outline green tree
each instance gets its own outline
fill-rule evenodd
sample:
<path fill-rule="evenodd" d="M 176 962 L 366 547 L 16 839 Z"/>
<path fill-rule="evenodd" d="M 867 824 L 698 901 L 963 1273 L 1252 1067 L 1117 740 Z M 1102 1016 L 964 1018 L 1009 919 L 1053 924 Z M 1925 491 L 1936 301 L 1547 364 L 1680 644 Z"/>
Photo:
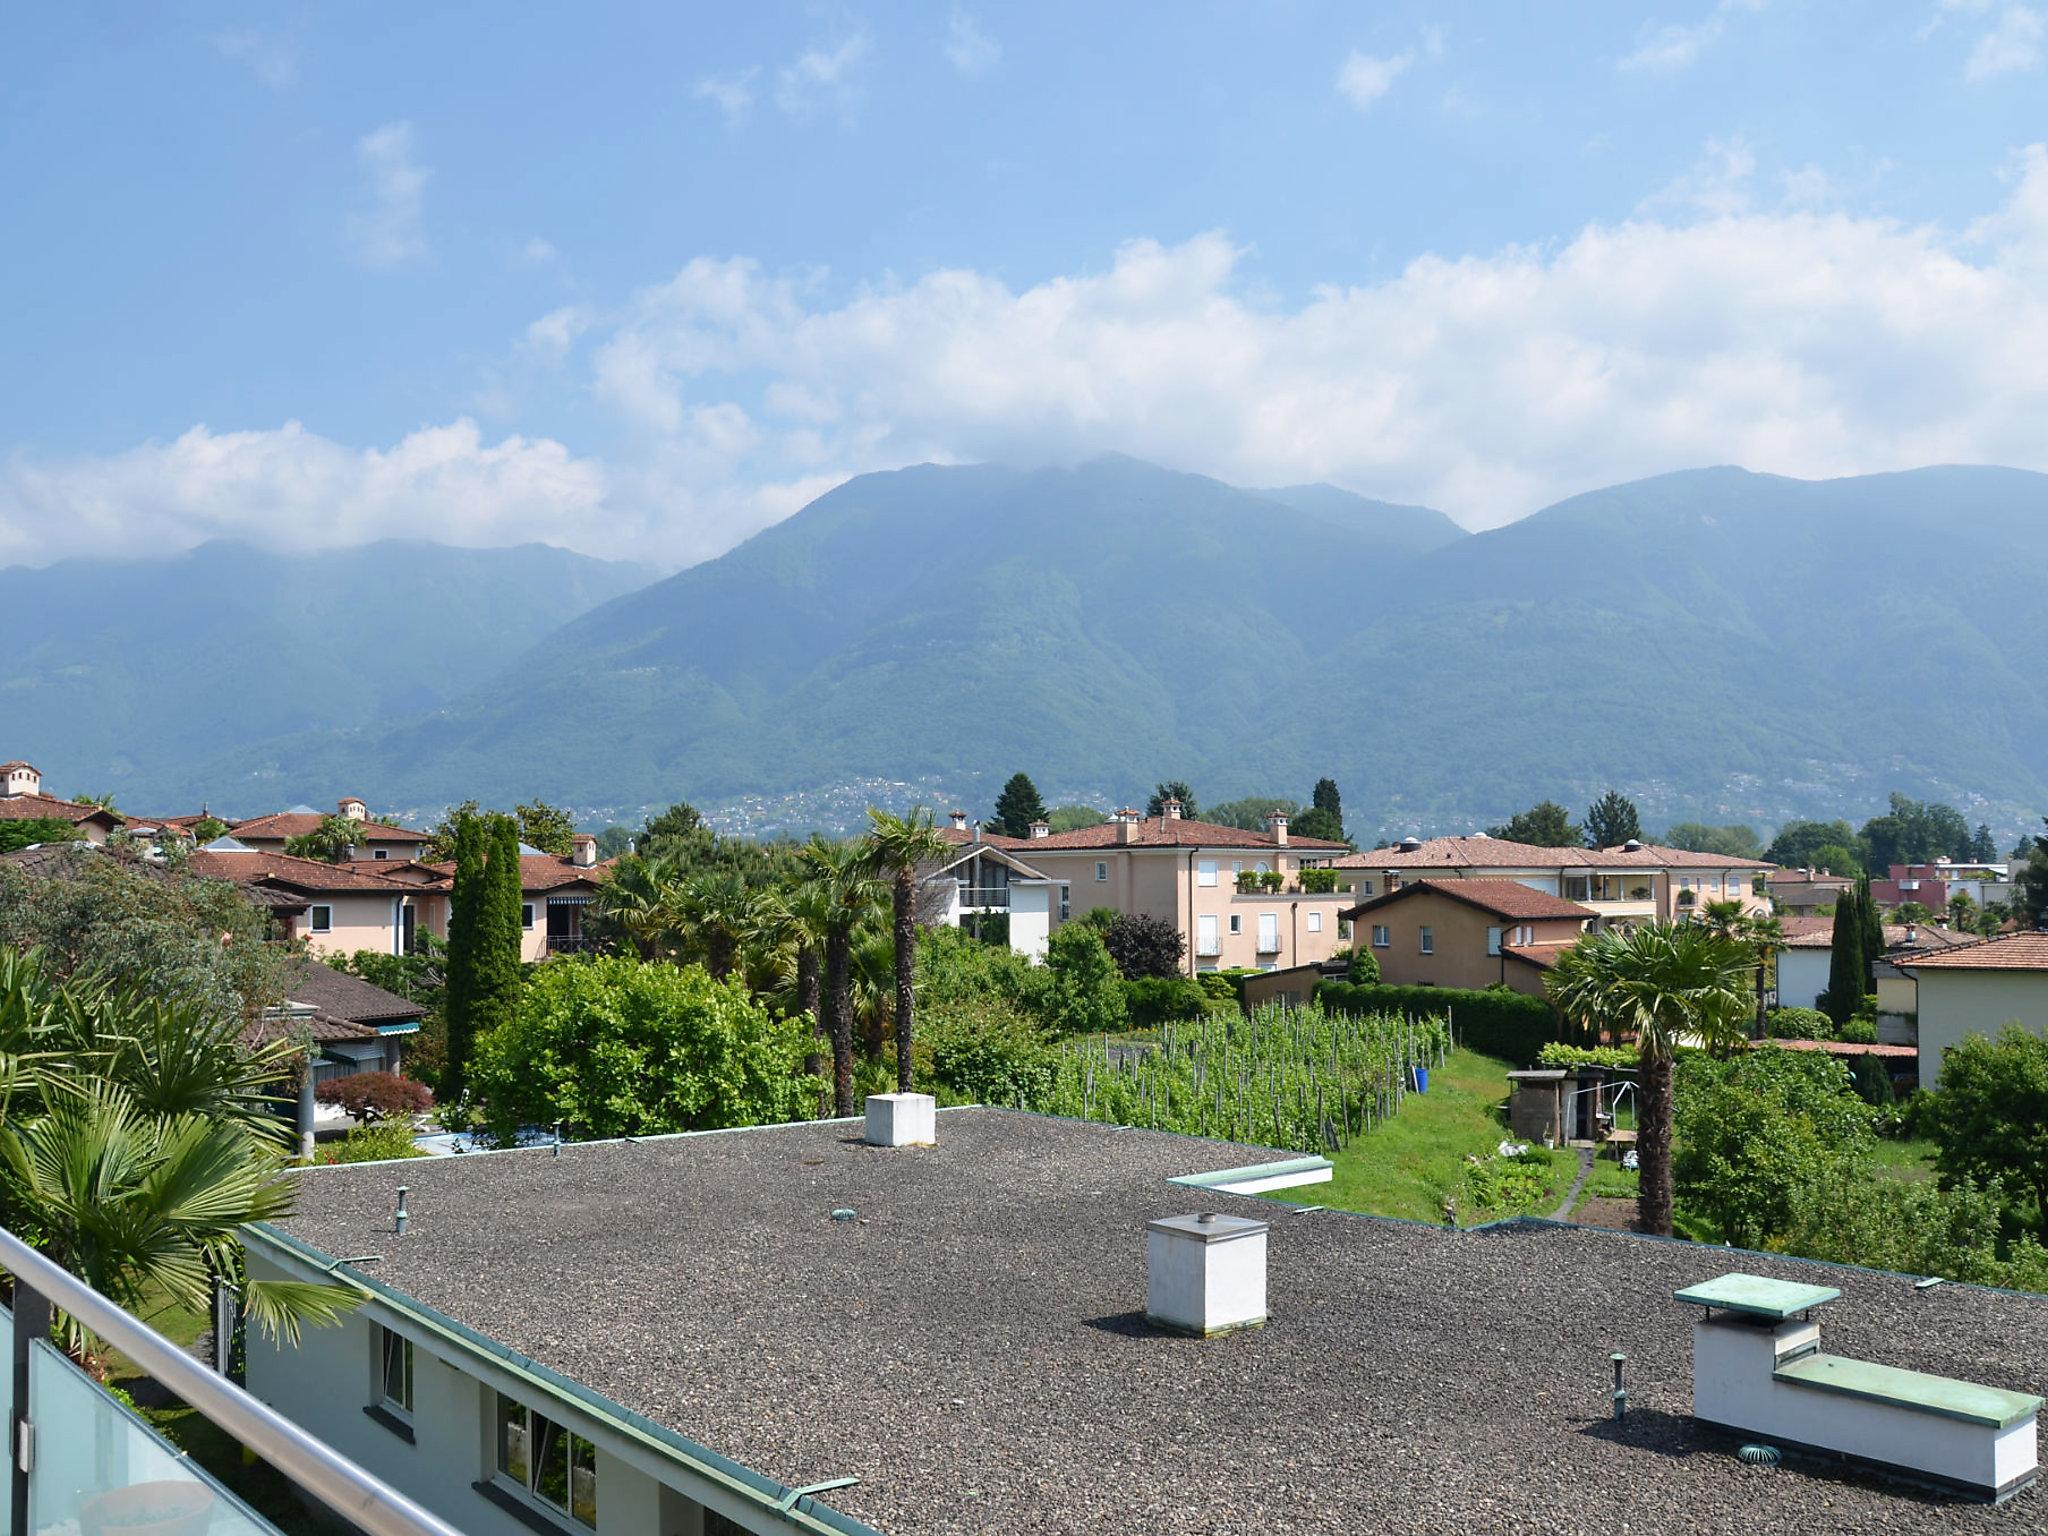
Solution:
<path fill-rule="evenodd" d="M 444 1007 L 447 1023 L 447 1058 L 436 1096 L 446 1106 L 460 1105 L 467 1091 L 467 1072 L 477 1033 L 477 1002 L 482 954 L 488 943 L 485 919 L 487 832 L 482 820 L 475 812 L 459 812 L 445 833 L 455 867 L 448 919 L 448 950 Z"/>
<path fill-rule="evenodd" d="M 1721 1049 L 1741 1039 L 1748 1010 L 1747 983 L 1748 956 L 1743 949 L 1696 924 L 1647 923 L 1631 931 L 1609 930 L 1587 936 L 1563 954 L 1547 980 L 1552 1000 L 1563 1014 L 1595 1038 L 1637 1042 L 1641 1104 L 1638 1134 L 1640 1162 L 1639 1226 L 1646 1232 L 1670 1236 L 1672 1219 L 1673 1065 L 1677 1049 L 1686 1043 Z"/>
<path fill-rule="evenodd" d="M 599 830 L 597 834 L 597 853 L 600 860 L 613 860 L 633 852 L 635 839 L 631 828 L 618 824 L 610 824 Z"/>
<path fill-rule="evenodd" d="M 1322 811 L 1334 817 L 1341 826 L 1343 815 L 1340 790 L 1335 780 L 1327 776 L 1317 780 L 1312 790 L 1311 809 Z"/>
<path fill-rule="evenodd" d="M 1107 1033 L 1123 1028 L 1126 1021 L 1126 1000 L 1119 969 L 1099 933 L 1084 924 L 1067 923 L 1055 930 L 1048 943 L 1047 964 L 1056 984 L 1051 1003 L 1057 1029 L 1067 1033 Z"/>
<path fill-rule="evenodd" d="M 833 1056 L 834 1115 L 844 1118 L 855 1113 L 853 1086 L 853 1018 L 851 952 L 856 932 L 872 919 L 882 900 L 883 888 L 871 873 L 864 848 L 854 844 L 836 844 L 815 836 L 801 851 L 800 862 L 805 880 L 817 887 L 817 899 L 824 936 L 822 992 Z"/>
<path fill-rule="evenodd" d="M 1275 811 L 1285 814 L 1294 822 L 1307 813 L 1289 798 L 1273 796 L 1249 796 L 1212 805 L 1204 818 L 1214 823 L 1259 833 L 1266 832 L 1268 816 Z"/>
<path fill-rule="evenodd" d="M 1970 859 L 1980 863 L 1997 861 L 1997 844 L 1987 823 L 1980 823 L 1974 833 L 1969 854 Z"/>
<path fill-rule="evenodd" d="M 1839 874 L 1852 874 L 1861 868 L 1860 863 L 1845 857 L 1842 850 L 1854 850 L 1858 835 L 1847 822 L 1839 819 L 1829 822 L 1794 820 L 1783 825 L 1763 854 L 1766 861 L 1789 868 L 1827 868 Z M 1823 857 L 1824 852 L 1835 854 L 1833 858 Z"/>
<path fill-rule="evenodd" d="M 1165 802 L 1170 798 L 1180 801 L 1182 816 L 1187 819 L 1198 819 L 1197 807 L 1191 788 L 1186 781 L 1172 780 L 1157 784 L 1148 801 L 1145 813 L 1149 818 L 1164 815 Z"/>
<path fill-rule="evenodd" d="M 80 834 L 70 822 L 56 818 L 32 818 L 22 820 L 0 821 L 0 854 L 35 845 L 79 841 Z"/>
<path fill-rule="evenodd" d="M 355 848 L 361 839 L 363 823 L 338 814 L 328 814 L 312 831 L 287 839 L 283 851 L 290 856 L 329 862 L 341 862 L 353 857 Z"/>
<path fill-rule="evenodd" d="M 1837 901 L 1834 914 L 1828 987 L 1819 1000 L 1819 1005 L 1838 1028 L 1857 1012 L 1867 987 L 1869 969 L 1864 950 L 1864 931 L 1858 890 L 1853 887 L 1843 891 Z"/>
<path fill-rule="evenodd" d="M 230 833 L 229 823 L 210 815 L 203 815 L 200 819 L 192 824 L 191 831 L 195 843 L 202 847 Z"/>
<path fill-rule="evenodd" d="M 1102 939 L 1123 977 L 1129 981 L 1148 976 L 1173 976 L 1181 973 L 1181 963 L 1186 948 L 1184 937 L 1173 923 L 1149 915 L 1118 913 L 1102 931 Z"/>
<path fill-rule="evenodd" d="M 1340 816 L 1323 808 L 1312 806 L 1290 818 L 1290 836 L 1341 842 L 1348 841 Z M 1266 830 L 1263 822 L 1258 830 Z"/>
<path fill-rule="evenodd" d="M 2003 1202 L 1999 1191 L 1963 1177 L 1941 1187 L 1932 1182 L 1860 1177 L 1831 1187 L 1810 1183 L 1796 1192 L 1790 1229 L 1769 1244 L 1773 1249 L 1815 1259 L 1905 1274 L 1942 1276 L 1955 1281 L 2038 1291 L 2048 1289 L 2048 1252 L 2028 1234 L 2006 1245 L 2001 1242 Z"/>
<path fill-rule="evenodd" d="M 2015 889 L 2011 905 L 2022 929 L 2048 928 L 2048 836 L 2037 835 L 2025 852 L 2023 864 L 2013 872 Z"/>
<path fill-rule="evenodd" d="M 681 967 L 616 956 L 538 967 L 520 994 L 517 1008 L 479 1035 L 472 1081 L 496 1137 L 508 1141 L 521 1125 L 567 1123 L 578 1138 L 604 1138 L 752 1125 L 802 1118 L 814 1103 L 815 1083 L 801 1071 L 806 1032 L 799 1022 L 777 1017 L 754 1002 L 737 979 L 721 983 L 696 965 Z"/>
<path fill-rule="evenodd" d="M 1584 844 L 1584 829 L 1570 821 L 1568 811 L 1560 804 L 1547 799 L 1526 811 L 1518 813 L 1507 822 L 1487 829 L 1487 836 L 1542 847 L 1575 847 Z"/>
<path fill-rule="evenodd" d="M 1018 838 L 1029 837 L 1031 822 L 1048 819 L 1047 809 L 1033 781 L 1023 771 L 1012 775 L 997 797 L 990 826 L 996 834 Z"/>
<path fill-rule="evenodd" d="M 1799 1196 L 1812 1185 L 1838 1186 L 1862 1175 L 1875 1143 L 1871 1108 L 1855 1091 L 1844 1065 L 1827 1054 L 1765 1047 L 1718 1061 L 1698 1052 L 1687 1053 L 1676 1075 L 1674 1191 L 1685 1212 L 1705 1217 L 1725 1239 L 1739 1247 L 1755 1248 L 1791 1229 Z"/>
<path fill-rule="evenodd" d="M 1054 807 L 1047 817 L 1052 833 L 1066 832 L 1100 824 L 1107 820 L 1107 814 L 1091 806 L 1074 804 Z"/>
<path fill-rule="evenodd" d="M 899 1092 L 910 1092 L 913 1079 L 913 1015 L 915 1003 L 915 959 L 918 929 L 918 880 L 920 867 L 943 859 L 952 847 L 937 831 L 930 813 L 916 807 L 904 818 L 870 807 L 871 830 L 868 839 L 871 865 L 891 886 L 895 996 L 894 1016 Z M 1021 774 L 1012 779 L 1011 786 L 1030 783 Z M 1029 819 L 1043 819 L 1042 803 Z M 1035 788 L 1030 797 L 1036 804 Z"/>
<path fill-rule="evenodd" d="M 1743 859 L 1757 859 L 1763 856 L 1763 844 L 1750 826 L 1738 824 L 1714 826 L 1698 822 L 1682 822 L 1673 825 L 1660 840 L 1666 846 L 1696 852 L 1709 853 Z"/>
<path fill-rule="evenodd" d="M 1585 825 L 1586 838 L 1589 846 L 1596 849 L 1613 848 L 1631 840 L 1640 840 L 1643 835 L 1635 803 L 1611 788 L 1588 808 Z"/>
<path fill-rule="evenodd" d="M 1811 867 L 1838 876 L 1860 877 L 1863 872 L 1863 856 L 1854 846 L 1838 844 L 1824 844 L 1816 849 Z"/>
<path fill-rule="evenodd" d="M 2048 1231 L 2048 1039 L 2014 1022 L 1994 1040 L 1974 1033 L 1948 1049 L 1943 1058 L 1930 1126 L 1937 1145 L 1937 1166 L 1945 1179 L 1971 1178 L 1988 1185 L 2012 1184 L 2031 1197 L 2033 1221 Z"/>
<path fill-rule="evenodd" d="M 515 810 L 519 839 L 528 845 L 544 853 L 565 857 L 571 854 L 575 827 L 573 818 L 567 811 L 537 799 L 518 805 Z"/>
<path fill-rule="evenodd" d="M 1864 965 L 1864 983 L 1857 1001 L 1860 1007 L 1862 996 L 1875 992 L 1875 968 L 1885 954 L 1887 946 L 1883 931 L 1883 917 L 1872 892 L 1870 877 L 1866 874 L 1859 880 L 1857 888 L 1857 915 L 1862 927 L 1862 949 Z"/>

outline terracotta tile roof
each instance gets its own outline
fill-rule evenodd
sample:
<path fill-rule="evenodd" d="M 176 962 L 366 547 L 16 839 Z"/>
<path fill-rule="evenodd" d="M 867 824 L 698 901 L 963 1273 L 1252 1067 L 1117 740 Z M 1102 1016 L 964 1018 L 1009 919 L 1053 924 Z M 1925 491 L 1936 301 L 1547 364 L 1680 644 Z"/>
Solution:
<path fill-rule="evenodd" d="M 1342 915 L 1352 917 L 1424 894 L 1439 895 L 1508 919 L 1590 919 L 1599 915 L 1592 909 L 1511 880 L 1483 879 L 1435 880 L 1417 877 L 1392 891 L 1350 908 Z"/>
<path fill-rule="evenodd" d="M 246 1044 L 259 1045 L 282 1039 L 290 1039 L 302 1032 L 317 1044 L 373 1039 L 378 1038 L 379 1031 L 371 1026 L 327 1015 L 316 1010 L 311 1016 L 289 1016 L 281 1012 L 267 1012 L 242 1030 L 241 1039 Z"/>
<path fill-rule="evenodd" d="M 309 1005 L 323 1015 L 361 1025 L 421 1018 L 423 1010 L 419 1004 L 311 958 L 294 959 L 287 967 L 284 978 L 285 996 L 293 1002 Z"/>
<path fill-rule="evenodd" d="M 103 819 L 117 828 L 125 824 L 126 819 L 120 813 L 108 811 L 101 807 L 78 803 L 40 794 L 23 794 L 10 796 L 0 796 L 0 820 L 59 820 L 75 824 L 92 819 Z"/>
<path fill-rule="evenodd" d="M 1740 868 L 1768 870 L 1775 867 L 1757 860 L 1698 853 L 1646 844 L 1633 851 L 1620 847 L 1598 850 L 1576 847 L 1546 847 L 1479 835 L 1432 838 L 1411 851 L 1395 845 L 1356 853 L 1337 860 L 1338 867 L 1363 869 L 1554 868 L 1591 869 Z"/>
<path fill-rule="evenodd" d="M 23 760 L 10 760 L 0 764 L 0 773 L 21 769 L 26 769 L 34 772 L 34 766 Z"/>
<path fill-rule="evenodd" d="M 1916 952 L 1966 946 L 1977 942 L 1977 937 L 1957 930 L 1944 930 L 1932 924 L 1910 925 L 1884 922 L 1881 926 L 1887 953 L 1909 948 Z M 1786 937 L 1785 948 L 1810 949 L 1828 949 L 1832 947 L 1834 917 L 1786 917 L 1779 920 Z M 1908 939 L 1908 926 L 1914 928 L 1912 939 Z"/>
<path fill-rule="evenodd" d="M 984 829 L 980 839 L 983 843 L 1007 850 L 1023 847 L 1033 840 L 994 833 Z M 960 829 L 947 826 L 938 829 L 939 835 L 948 842 L 961 845 L 970 844 L 976 840 L 972 829 Z"/>
<path fill-rule="evenodd" d="M 452 882 L 452 869 L 445 869 L 439 865 L 409 858 L 389 858 L 385 859 L 356 859 L 336 862 L 335 867 L 395 880 L 426 888 L 446 889 Z"/>
<path fill-rule="evenodd" d="M 186 866 L 194 875 L 228 880 L 245 886 L 264 880 L 307 892 L 366 891 L 394 894 L 418 889 L 417 885 L 357 871 L 351 867 L 268 852 L 211 852 L 203 848 L 190 854 Z"/>
<path fill-rule="evenodd" d="M 231 829 L 238 838 L 246 840 L 250 837 L 287 839 L 308 834 L 318 829 L 331 813 L 282 812 L 232 823 Z M 365 821 L 362 842 L 426 843 L 432 834 L 406 828 Z"/>
<path fill-rule="evenodd" d="M 1929 953 L 1922 953 L 1894 962 L 1904 969 L 2048 971 L 2048 931 L 2035 930 L 2002 935 Z"/>
<path fill-rule="evenodd" d="M 1569 943 L 1522 945 L 1502 944 L 1502 952 L 1512 958 L 1546 970 L 1556 967 L 1560 956 L 1575 946 Z"/>
<path fill-rule="evenodd" d="M 1131 841 L 1126 845 L 1119 837 L 1126 827 L 1113 821 L 1034 839 L 1002 839 L 997 846 L 1036 854 L 1088 849 L 1129 847 L 1144 848 L 1236 848 L 1277 851 L 1280 847 L 1269 834 L 1192 819 L 1159 816 L 1146 818 L 1129 826 Z M 1344 852 L 1347 845 L 1341 842 L 1290 835 L 1286 849 L 1320 854 Z"/>
<path fill-rule="evenodd" d="M 148 878 L 171 880 L 179 877 L 177 870 L 149 860 L 113 854 L 95 845 L 79 842 L 68 842 L 20 850 L 0 856 L 0 862 L 35 876 L 47 876 L 70 873 L 76 860 L 114 858 L 121 867 Z M 260 884 L 244 884 L 241 892 L 252 904 L 272 911 L 303 911 L 307 903 L 303 897 Z"/>
<path fill-rule="evenodd" d="M 521 856 L 521 889 L 524 894 L 540 893 L 579 883 L 601 885 L 608 879 L 616 861 L 607 859 L 589 867 L 575 866 L 568 857 L 542 854 Z M 452 861 L 421 864 L 417 867 L 445 875 L 452 881 L 455 867 Z"/>

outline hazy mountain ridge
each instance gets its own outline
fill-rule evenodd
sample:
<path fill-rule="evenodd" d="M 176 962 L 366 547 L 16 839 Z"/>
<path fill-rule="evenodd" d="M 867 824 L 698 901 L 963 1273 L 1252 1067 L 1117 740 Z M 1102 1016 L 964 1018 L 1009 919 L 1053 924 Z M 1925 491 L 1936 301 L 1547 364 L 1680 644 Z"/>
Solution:
<path fill-rule="evenodd" d="M 383 710 L 328 728 L 243 737 L 167 785 L 178 794 L 322 800 L 340 783 L 392 805 L 543 795 L 575 806 L 628 808 L 688 797 L 705 804 L 872 781 L 917 783 L 973 803 L 1020 766 L 1050 791 L 1187 777 L 1207 799 L 1340 779 L 1356 831 L 1478 825 L 1548 794 L 1579 805 L 1612 783 L 1638 796 L 1648 816 L 1774 821 L 1790 814 L 1876 808 L 1890 787 L 1947 798 L 2011 826 L 2048 798 L 2048 684 L 2028 654 L 2048 615 L 2048 475 L 1964 466 L 1817 483 L 1722 468 L 1684 472 L 1580 495 L 1500 529 L 1470 535 L 1439 514 L 1311 486 L 1256 493 L 1113 456 L 1065 470 L 926 466 L 856 478 L 719 558 L 610 600 L 544 634 L 487 680 L 398 718 Z"/>

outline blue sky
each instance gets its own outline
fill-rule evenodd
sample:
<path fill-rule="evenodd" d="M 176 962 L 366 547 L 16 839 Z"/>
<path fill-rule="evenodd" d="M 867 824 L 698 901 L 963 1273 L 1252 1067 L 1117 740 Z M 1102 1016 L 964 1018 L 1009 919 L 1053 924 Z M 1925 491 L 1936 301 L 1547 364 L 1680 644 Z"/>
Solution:
<path fill-rule="evenodd" d="M 478 544 L 534 538 L 671 565 L 713 554 L 851 473 L 921 460 L 1070 458 L 1115 448 L 1250 484 L 1319 478 L 1492 525 L 1590 485 L 1705 462 L 1823 475 L 1958 458 L 2048 466 L 2047 5 L 1971 0 L 1849 7 L 1781 0 L 1669 5 L 652 6 L 14 7 L 0 23 L 0 148 L 9 211 L 0 330 L 0 561 L 54 559 L 87 530 L 131 548 L 176 548 L 223 534 L 303 548 L 400 533 Z"/>

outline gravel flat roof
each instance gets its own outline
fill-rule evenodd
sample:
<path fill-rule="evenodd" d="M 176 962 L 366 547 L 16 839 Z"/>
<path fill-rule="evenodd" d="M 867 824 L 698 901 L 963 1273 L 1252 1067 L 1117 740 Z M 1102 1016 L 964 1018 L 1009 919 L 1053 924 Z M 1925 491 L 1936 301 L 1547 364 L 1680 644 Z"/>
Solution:
<path fill-rule="evenodd" d="M 1820 1315 L 1827 1350 L 2030 1393 L 2048 1388 L 2048 1301 L 1947 1284 L 1920 1292 L 1905 1278 L 1543 1224 L 1465 1233 L 1170 1186 L 1165 1178 L 1282 1158 L 1285 1153 L 991 1110 L 942 1112 L 937 1149 L 872 1149 L 844 1122 L 537 1151 L 307 1170 L 287 1233 L 332 1255 L 386 1254 L 364 1273 L 677 1432 L 791 1486 L 852 1474 L 861 1481 L 821 1500 L 888 1533 L 1075 1532 L 1768 1532 L 2036 1530 L 2048 1515 L 2048 1493 L 2033 1490 L 1998 1508 L 1955 1502 L 1836 1470 L 1747 1467 L 1690 1419 L 1691 1309 L 1671 1293 L 1732 1269 L 1841 1288 Z M 1154 1333 L 1145 1324 L 1145 1221 L 1204 1208 L 1269 1218 L 1269 1323 L 1206 1342 Z M 1627 1351 L 1631 1410 L 1622 1427 L 1608 1418 L 1609 1351 Z M 410 1185 L 411 1233 L 390 1235 L 395 1185 Z"/>

